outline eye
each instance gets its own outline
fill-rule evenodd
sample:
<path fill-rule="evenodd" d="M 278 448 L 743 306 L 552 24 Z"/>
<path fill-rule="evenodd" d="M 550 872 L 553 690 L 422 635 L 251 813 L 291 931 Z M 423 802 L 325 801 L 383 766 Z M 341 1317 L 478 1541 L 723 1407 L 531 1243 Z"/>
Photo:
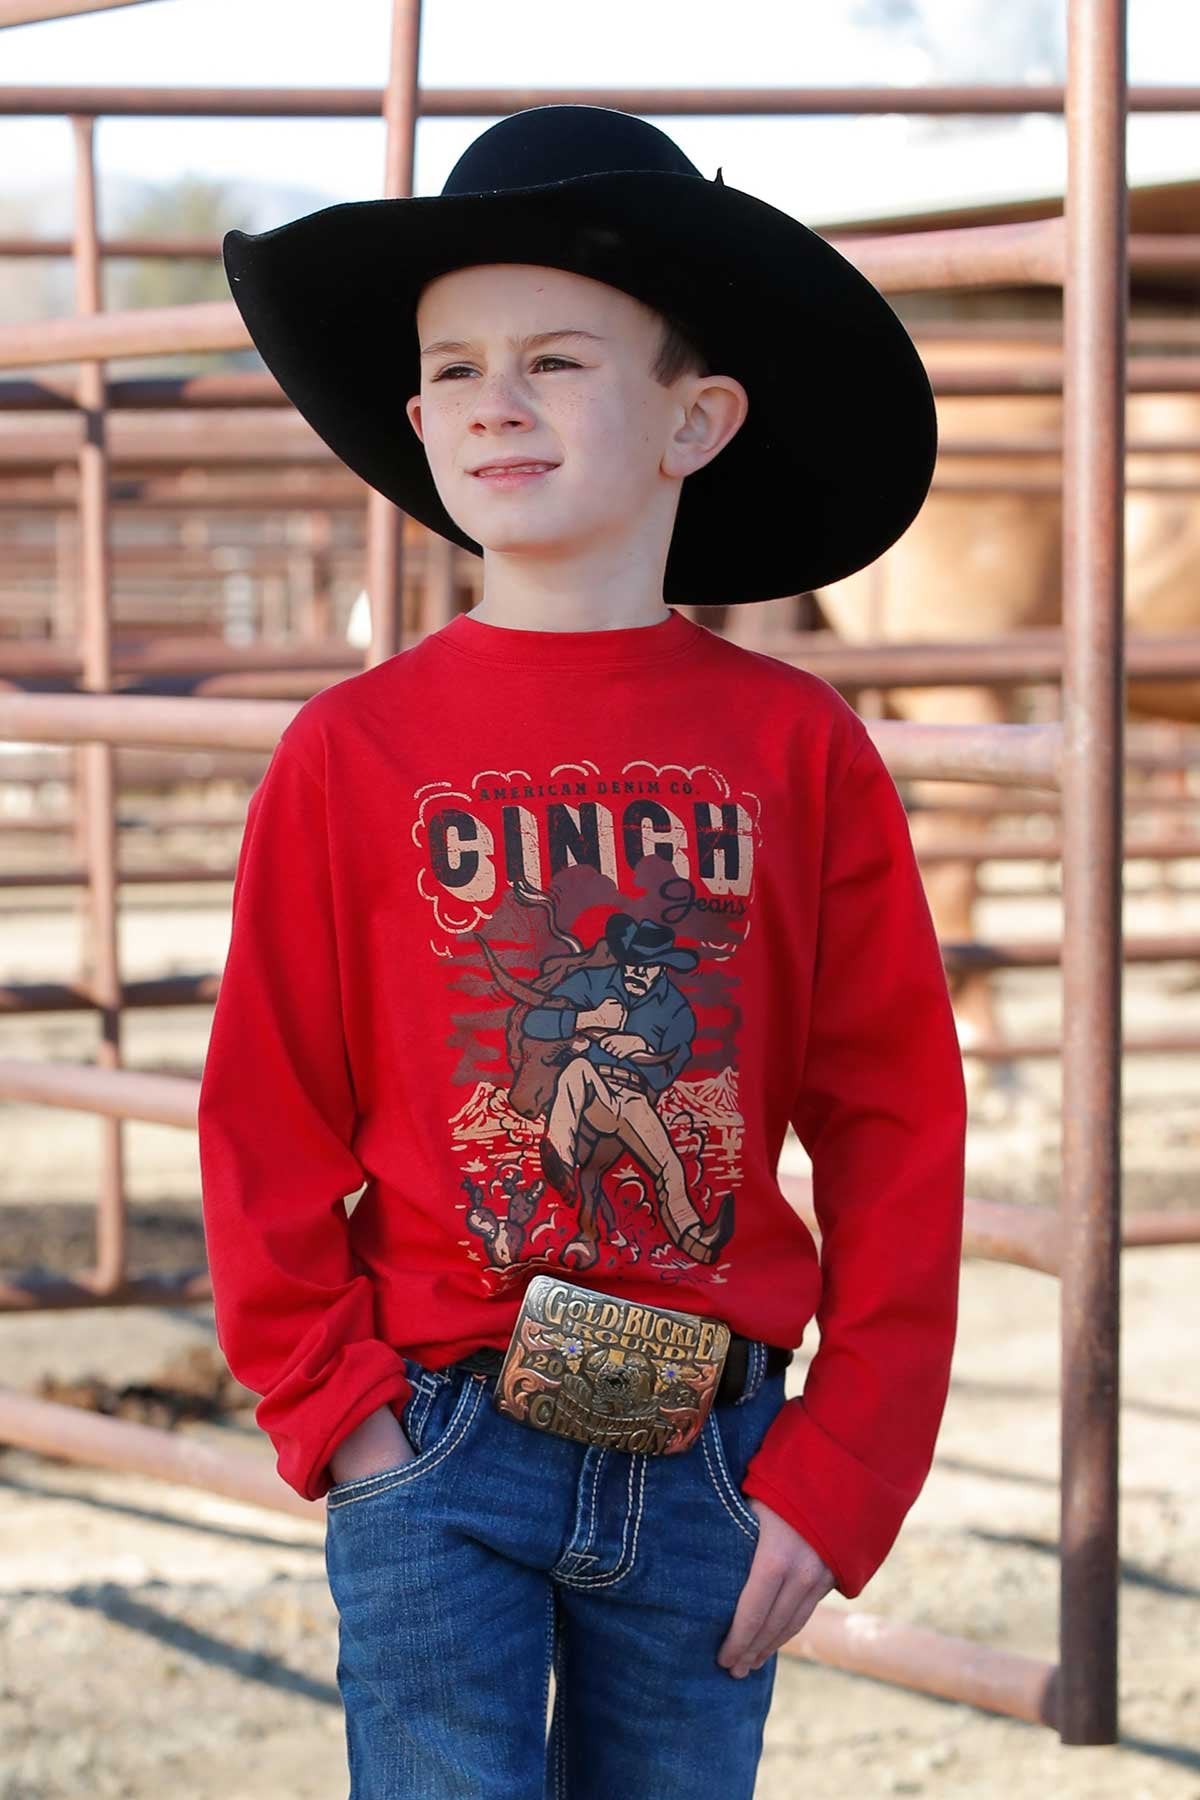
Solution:
<path fill-rule="evenodd" d="M 578 366 L 568 359 L 548 353 L 535 359 L 534 368 L 540 363 L 557 363 L 564 367 L 569 368 Z M 454 375 L 460 370 L 469 369 L 472 365 L 459 364 L 448 367 L 435 376 L 433 380 L 441 380 Z"/>

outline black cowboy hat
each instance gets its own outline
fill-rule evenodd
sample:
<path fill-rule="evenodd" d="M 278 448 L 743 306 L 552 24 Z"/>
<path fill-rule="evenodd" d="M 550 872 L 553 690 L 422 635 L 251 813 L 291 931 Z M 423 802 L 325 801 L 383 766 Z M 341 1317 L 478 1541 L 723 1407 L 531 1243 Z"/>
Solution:
<path fill-rule="evenodd" d="M 786 596 L 839 580 L 874 561 L 907 529 L 926 498 L 937 451 L 936 411 L 928 377 L 907 331 L 879 291 L 827 242 L 786 213 L 716 177 L 707 181 L 667 134 L 637 116 L 595 105 L 550 105 L 515 112 L 488 128 L 459 158 L 440 194 L 336 204 L 261 233 L 227 232 L 222 253 L 231 292 L 263 360 L 299 412 L 345 464 L 409 515 L 458 546 L 483 555 L 445 510 L 404 404 L 421 387 L 415 307 L 423 287 L 440 274 L 469 265 L 520 262 L 567 269 L 625 291 L 679 324 L 708 359 L 709 371 L 735 376 L 749 396 L 748 417 L 716 458 L 684 480 L 663 582 L 667 604 L 736 604 Z"/>
<path fill-rule="evenodd" d="M 632 915 L 619 911 L 608 918 L 605 925 L 605 939 L 614 961 L 625 966 L 641 967 L 659 965 L 682 972 L 694 970 L 699 964 L 699 953 L 690 947 L 676 946 L 674 929 L 654 920 L 635 920 Z"/>

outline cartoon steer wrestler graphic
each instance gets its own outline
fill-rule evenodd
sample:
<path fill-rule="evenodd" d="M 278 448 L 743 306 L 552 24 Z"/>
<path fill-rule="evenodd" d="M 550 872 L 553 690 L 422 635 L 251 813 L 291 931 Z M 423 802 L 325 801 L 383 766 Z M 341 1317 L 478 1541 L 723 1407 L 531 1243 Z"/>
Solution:
<path fill-rule="evenodd" d="M 529 1008 L 521 1022 L 524 1035 L 538 1040 L 565 1040 L 572 1054 L 561 1062 L 539 1147 L 545 1180 L 579 1209 L 580 1233 L 564 1251 L 563 1261 L 576 1268 L 590 1267 L 598 1258 L 596 1214 L 615 1226 L 612 1208 L 598 1177 L 625 1149 L 652 1178 L 658 1213 L 673 1243 L 697 1262 L 713 1264 L 733 1231 L 734 1195 L 726 1192 L 714 1220 L 704 1223 L 688 1195 L 683 1167 L 652 1096 L 668 1087 L 688 1061 L 696 1020 L 690 1004 L 669 978 L 668 970 L 691 971 L 699 962 L 697 951 L 677 946 L 672 928 L 617 912 L 606 922 L 605 940 L 612 962 L 574 968 L 546 994 L 547 1004 Z"/>

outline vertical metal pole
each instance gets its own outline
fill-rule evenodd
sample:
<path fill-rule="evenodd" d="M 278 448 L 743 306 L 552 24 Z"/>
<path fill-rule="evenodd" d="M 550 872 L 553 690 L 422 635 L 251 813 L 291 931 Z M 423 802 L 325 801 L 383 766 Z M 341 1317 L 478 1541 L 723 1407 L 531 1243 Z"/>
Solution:
<path fill-rule="evenodd" d="M 86 899 L 89 934 L 87 983 L 97 1005 L 100 1030 L 96 1061 L 103 1068 L 120 1067 L 120 981 L 118 945 L 114 745 L 92 741 L 81 747 L 77 762 L 88 885 Z M 77 399 L 85 427 L 79 458 L 82 688 L 93 693 L 111 691 L 110 600 L 111 575 L 105 373 L 102 361 L 85 358 L 78 369 Z M 94 160 L 94 118 L 71 116 L 75 145 L 74 265 L 76 314 L 89 315 L 103 310 Z M 124 1196 L 123 1120 L 103 1116 L 96 1121 L 101 1143 L 96 1269 L 82 1278 L 104 1293 L 124 1279 L 126 1236 Z"/>
<path fill-rule="evenodd" d="M 1068 27 L 1066 249 L 1064 300 L 1064 636 L 1062 801 L 1064 940 L 1061 1365 L 1062 1388 L 1059 1733 L 1064 1744 L 1113 1743 L 1117 1739 L 1120 1180 L 1124 640 L 1123 636 L 1125 335 L 1127 310 L 1126 0 L 1070 0 Z"/>
<path fill-rule="evenodd" d="M 419 101 L 418 85 L 421 0 L 393 0 L 390 64 L 383 104 L 386 131 L 384 197 L 411 197 L 415 154 L 415 138 Z M 364 665 L 370 667 L 399 650 L 402 634 L 401 608 L 403 577 L 402 538 L 403 516 L 398 508 L 375 489 L 369 489 L 367 501 L 366 585 L 371 613 L 371 639 Z M 397 430 L 412 430 L 401 409 L 407 396 L 397 397 Z"/>
<path fill-rule="evenodd" d="M 334 515 L 328 511 L 314 511 L 307 514 L 308 552 L 310 566 L 309 587 L 310 597 L 302 635 L 309 642 L 327 641 L 333 631 L 333 575 Z"/>
<path fill-rule="evenodd" d="M 429 533 L 424 561 L 425 577 L 421 622 L 422 635 L 449 623 L 456 611 L 456 565 L 459 554 L 458 547 L 438 534 Z"/>
<path fill-rule="evenodd" d="M 52 492 L 56 498 L 55 511 L 55 551 L 54 590 L 50 614 L 50 634 L 54 640 L 65 643 L 71 638 L 77 613 L 77 594 L 79 555 L 77 514 L 76 475 L 66 463 L 53 467 L 50 477 Z"/>

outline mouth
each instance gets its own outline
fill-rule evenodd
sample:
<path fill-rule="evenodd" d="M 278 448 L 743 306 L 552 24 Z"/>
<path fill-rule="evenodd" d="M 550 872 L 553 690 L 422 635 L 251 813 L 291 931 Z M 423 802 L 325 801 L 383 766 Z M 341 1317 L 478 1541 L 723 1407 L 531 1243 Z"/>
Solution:
<path fill-rule="evenodd" d="M 515 488 L 537 480 L 551 473 L 557 465 L 541 462 L 532 462 L 527 464 L 495 465 L 472 471 L 473 477 L 501 489 Z"/>

